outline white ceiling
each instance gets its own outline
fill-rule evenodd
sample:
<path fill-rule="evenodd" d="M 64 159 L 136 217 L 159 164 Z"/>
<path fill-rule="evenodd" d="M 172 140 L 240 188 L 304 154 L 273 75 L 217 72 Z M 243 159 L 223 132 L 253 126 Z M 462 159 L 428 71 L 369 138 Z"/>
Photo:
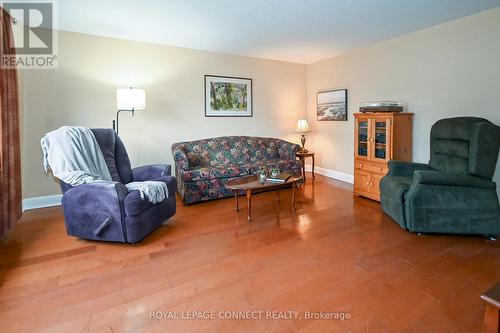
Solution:
<path fill-rule="evenodd" d="M 303 63 L 308 63 L 349 51 L 354 48 L 392 38 L 495 7 L 500 6 L 500 0 L 162 0 L 58 0 L 59 28 L 62 30 L 198 49 Z"/>

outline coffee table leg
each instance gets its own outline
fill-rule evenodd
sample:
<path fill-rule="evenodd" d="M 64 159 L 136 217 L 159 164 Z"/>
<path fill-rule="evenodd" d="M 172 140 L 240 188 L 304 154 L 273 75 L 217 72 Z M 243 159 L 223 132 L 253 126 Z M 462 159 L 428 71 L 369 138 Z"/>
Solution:
<path fill-rule="evenodd" d="M 293 182 L 292 185 L 292 212 L 295 212 L 295 189 L 296 185 L 295 187 L 295 182 Z"/>
<path fill-rule="evenodd" d="M 251 211 L 252 195 L 252 190 L 247 190 L 247 195 L 248 215 L 248 219 L 247 217 L 248 222 L 251 222 Z"/>
<path fill-rule="evenodd" d="M 277 190 L 275 191 L 276 201 L 276 208 L 279 209 L 279 199 L 280 201 L 279 196 L 279 191 Z"/>
<path fill-rule="evenodd" d="M 235 210 L 238 211 L 239 211 L 239 206 L 238 191 L 236 190 L 234 191 L 236 204 Z"/>

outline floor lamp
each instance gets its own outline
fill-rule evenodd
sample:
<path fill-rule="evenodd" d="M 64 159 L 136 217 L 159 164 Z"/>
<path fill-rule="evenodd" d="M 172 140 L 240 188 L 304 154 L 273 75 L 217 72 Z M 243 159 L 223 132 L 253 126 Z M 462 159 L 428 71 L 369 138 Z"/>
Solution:
<path fill-rule="evenodd" d="M 131 112 L 133 117 L 135 111 L 145 110 L 146 105 L 145 94 L 145 90 L 129 87 L 131 88 L 125 88 L 117 89 L 116 94 L 117 105 L 116 122 L 113 119 L 113 129 L 116 130 L 117 136 L 119 133 L 119 114 L 124 111 Z"/>

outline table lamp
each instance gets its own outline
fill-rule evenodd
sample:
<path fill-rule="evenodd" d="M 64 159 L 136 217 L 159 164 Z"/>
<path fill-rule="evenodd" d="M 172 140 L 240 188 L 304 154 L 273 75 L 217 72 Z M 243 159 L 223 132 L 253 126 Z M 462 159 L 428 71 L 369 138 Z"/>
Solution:
<path fill-rule="evenodd" d="M 303 119 L 299 119 L 297 123 L 296 131 L 297 133 L 301 133 L 301 140 L 302 148 L 300 152 L 305 153 L 309 152 L 304 148 L 306 140 L 305 135 L 305 133 L 311 132 L 311 131 L 308 125 L 307 120 Z"/>
<path fill-rule="evenodd" d="M 116 132 L 118 135 L 119 131 L 118 124 L 119 126 L 119 112 L 125 111 L 132 112 L 132 117 L 135 111 L 141 110 L 145 110 L 146 105 L 145 94 L 145 90 L 129 87 L 131 88 L 125 88 L 117 89 L 116 94 L 117 107 L 116 122 Z M 115 122 L 113 119 L 113 128 L 115 131 Z"/>

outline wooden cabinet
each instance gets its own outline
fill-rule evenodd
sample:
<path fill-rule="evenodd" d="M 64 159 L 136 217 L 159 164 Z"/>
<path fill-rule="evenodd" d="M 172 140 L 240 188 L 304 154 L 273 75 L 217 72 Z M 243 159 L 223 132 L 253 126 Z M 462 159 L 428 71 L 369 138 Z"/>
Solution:
<path fill-rule="evenodd" d="M 370 191 L 370 184 L 371 180 L 370 177 L 370 173 L 362 170 L 356 169 L 355 170 L 355 178 L 354 189 L 355 193 L 369 193 Z"/>
<path fill-rule="evenodd" d="M 412 161 L 412 125 L 413 113 L 401 112 L 403 113 L 354 113 L 355 119 L 354 183 L 354 194 L 367 197 L 374 200 L 380 201 L 380 191 L 379 186 L 381 178 L 388 172 L 387 163 L 389 160 Z"/>

